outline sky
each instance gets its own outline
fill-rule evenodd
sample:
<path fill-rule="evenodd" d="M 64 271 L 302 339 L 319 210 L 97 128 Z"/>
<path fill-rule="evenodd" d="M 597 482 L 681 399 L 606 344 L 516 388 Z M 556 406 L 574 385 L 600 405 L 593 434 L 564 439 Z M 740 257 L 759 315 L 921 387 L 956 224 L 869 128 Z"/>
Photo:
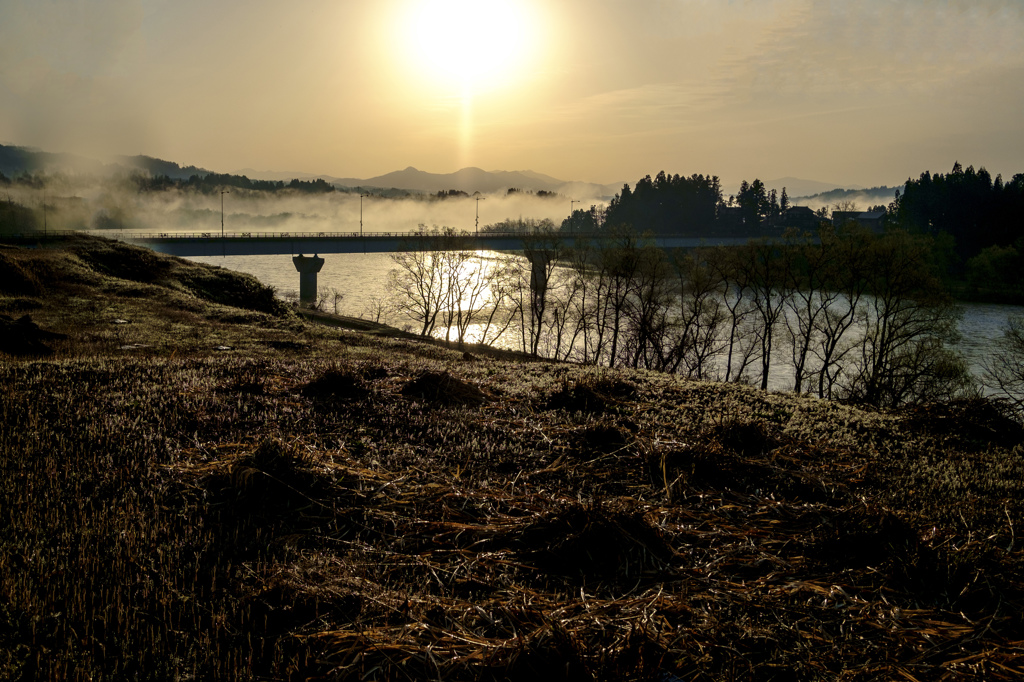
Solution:
<path fill-rule="evenodd" d="M 1024 1 L 1015 0 L 273 0 L 0 0 L 0 143 L 97 156 L 144 154 L 222 172 L 253 169 L 367 178 L 411 166 L 438 174 L 473 166 L 491 170 L 532 170 L 563 179 L 607 184 L 629 182 L 657 172 L 718 174 L 725 183 L 789 176 L 851 186 L 898 185 L 924 171 L 948 172 L 956 161 L 1010 177 L 1024 169 Z"/>

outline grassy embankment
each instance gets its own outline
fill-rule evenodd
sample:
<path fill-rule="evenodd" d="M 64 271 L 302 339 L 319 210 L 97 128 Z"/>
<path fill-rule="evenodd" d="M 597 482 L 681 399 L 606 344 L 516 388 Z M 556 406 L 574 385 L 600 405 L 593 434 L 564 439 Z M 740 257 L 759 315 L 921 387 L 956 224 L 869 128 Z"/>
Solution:
<path fill-rule="evenodd" d="M 469 355 L 416 341 L 305 323 L 250 278 L 93 239 L 40 250 L 0 248 L 0 312 L 11 352 L 36 354 L 0 356 L 0 679 L 573 679 L 741 680 L 1018 679 L 1024 672 L 1024 564 L 1021 552 L 1022 431 L 987 404 L 938 405 L 893 415 L 731 385 L 689 383 L 669 376 Z M 28 312 L 40 329 L 13 320 Z"/>

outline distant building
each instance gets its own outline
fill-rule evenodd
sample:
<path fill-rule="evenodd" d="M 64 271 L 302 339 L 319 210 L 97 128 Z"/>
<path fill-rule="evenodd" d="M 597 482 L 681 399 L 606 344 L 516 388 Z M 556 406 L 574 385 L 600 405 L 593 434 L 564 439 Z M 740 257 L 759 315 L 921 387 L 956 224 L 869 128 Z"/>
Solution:
<path fill-rule="evenodd" d="M 719 206 L 717 213 L 717 228 L 720 233 L 732 235 L 742 233 L 744 227 L 743 212 L 741 208 L 733 206 Z"/>
<path fill-rule="evenodd" d="M 884 232 L 886 215 L 886 211 L 870 211 L 866 212 L 852 211 L 834 211 L 832 214 L 832 222 L 835 227 L 839 227 L 852 222 L 859 226 L 877 233 Z"/>
<path fill-rule="evenodd" d="M 805 206 L 792 206 L 785 211 L 780 218 L 779 225 L 784 228 L 794 228 L 803 231 L 813 231 L 817 229 L 821 220 L 814 210 Z"/>

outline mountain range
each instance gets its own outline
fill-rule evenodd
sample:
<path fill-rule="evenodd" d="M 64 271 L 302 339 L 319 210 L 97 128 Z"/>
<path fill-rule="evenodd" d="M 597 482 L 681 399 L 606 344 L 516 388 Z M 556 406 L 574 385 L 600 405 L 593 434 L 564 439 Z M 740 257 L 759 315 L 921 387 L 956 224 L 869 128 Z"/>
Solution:
<path fill-rule="evenodd" d="M 446 174 L 431 173 L 411 167 L 366 179 L 294 172 L 260 171 L 248 168 L 236 170 L 234 174 L 261 180 L 310 180 L 320 178 L 340 188 L 361 189 L 399 189 L 417 192 L 434 193 L 447 190 L 488 193 L 502 192 L 512 188 L 533 192 L 551 192 L 565 196 L 608 200 L 620 192 L 624 183 L 606 185 L 577 181 L 567 181 L 529 170 L 513 171 L 488 171 L 473 167 Z M 28 147 L 0 145 L 0 173 L 10 176 L 26 173 L 61 171 L 65 172 L 107 174 L 141 169 L 155 176 L 162 175 L 175 179 L 187 179 L 193 175 L 205 175 L 215 172 L 192 165 L 182 166 L 177 163 L 143 155 L 117 157 L 108 162 L 71 154 L 46 152 Z M 875 188 L 871 190 L 791 177 L 765 181 L 765 187 L 781 192 L 784 186 L 790 199 L 810 198 L 837 190 L 874 192 L 882 189 L 891 196 L 890 188 Z"/>
<path fill-rule="evenodd" d="M 532 171 L 487 171 L 474 167 L 464 168 L 453 173 L 441 174 L 427 172 L 411 167 L 367 179 L 307 175 L 255 170 L 250 168 L 240 169 L 235 173 L 255 179 L 276 180 L 288 180 L 292 178 L 309 179 L 320 177 L 338 187 L 359 188 L 395 188 L 430 193 L 451 190 L 463 191 L 471 194 L 475 192 L 490 193 L 505 191 L 511 188 L 534 192 L 545 191 L 572 197 L 576 196 L 609 199 L 621 190 L 622 184 L 605 185 L 574 181 L 566 181 Z"/>

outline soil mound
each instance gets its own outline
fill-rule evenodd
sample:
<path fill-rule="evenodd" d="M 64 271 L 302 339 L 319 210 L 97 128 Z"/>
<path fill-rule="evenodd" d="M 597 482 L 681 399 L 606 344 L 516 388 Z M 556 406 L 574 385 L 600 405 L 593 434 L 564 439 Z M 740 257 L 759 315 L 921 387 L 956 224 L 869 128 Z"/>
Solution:
<path fill-rule="evenodd" d="M 978 398 L 923 405 L 910 409 L 905 424 L 911 431 L 933 435 L 953 437 L 961 446 L 980 450 L 992 445 L 1003 447 L 1012 447 L 1024 441 L 1024 427 L 1011 416 L 1012 412 L 1009 406 L 996 400 Z"/>
<path fill-rule="evenodd" d="M 41 288 L 35 276 L 14 259 L 0 252 L 0 292 L 7 294 L 14 294 L 35 295 L 39 293 Z"/>
<path fill-rule="evenodd" d="M 640 510 L 601 505 L 571 504 L 543 516 L 524 529 L 517 540 L 525 560 L 547 573 L 580 579 L 584 582 L 597 582 L 617 584 L 634 583 L 644 574 L 651 575 L 663 569 L 674 553 L 670 545 Z"/>
<path fill-rule="evenodd" d="M 366 397 L 371 391 L 365 385 L 361 377 L 347 370 L 341 369 L 332 369 L 325 372 L 317 378 L 305 385 L 300 391 L 302 395 L 311 399 L 324 401 L 328 400 L 345 401 L 357 400 Z"/>
<path fill-rule="evenodd" d="M 489 396 L 483 390 L 472 384 L 452 376 L 447 372 L 432 372 L 428 371 L 406 384 L 401 391 L 402 395 L 442 405 L 479 405 L 485 402 Z"/>
<path fill-rule="evenodd" d="M 25 315 L 15 320 L 9 316 L 0 314 L 0 351 L 15 356 L 51 356 L 54 350 L 46 344 L 47 341 L 65 339 L 67 335 L 41 329 L 37 324 L 32 321 L 30 315 Z"/>
<path fill-rule="evenodd" d="M 637 395 L 636 387 L 628 382 L 613 378 L 598 378 L 578 382 L 571 384 L 564 380 L 561 388 L 550 396 L 546 403 L 547 409 L 562 409 L 568 412 L 579 412 L 600 415 L 611 409 L 621 401 L 635 399 Z"/>
<path fill-rule="evenodd" d="M 782 444 L 778 437 L 767 430 L 763 424 L 756 422 L 743 422 L 737 421 L 721 425 L 715 430 L 717 438 L 726 449 L 746 458 L 755 458 L 760 457 L 770 452 Z"/>
<path fill-rule="evenodd" d="M 587 426 L 577 431 L 572 439 L 579 457 L 586 458 L 603 454 L 609 454 L 623 449 L 630 443 L 632 434 L 629 429 L 615 424 L 605 423 L 600 423 Z"/>

